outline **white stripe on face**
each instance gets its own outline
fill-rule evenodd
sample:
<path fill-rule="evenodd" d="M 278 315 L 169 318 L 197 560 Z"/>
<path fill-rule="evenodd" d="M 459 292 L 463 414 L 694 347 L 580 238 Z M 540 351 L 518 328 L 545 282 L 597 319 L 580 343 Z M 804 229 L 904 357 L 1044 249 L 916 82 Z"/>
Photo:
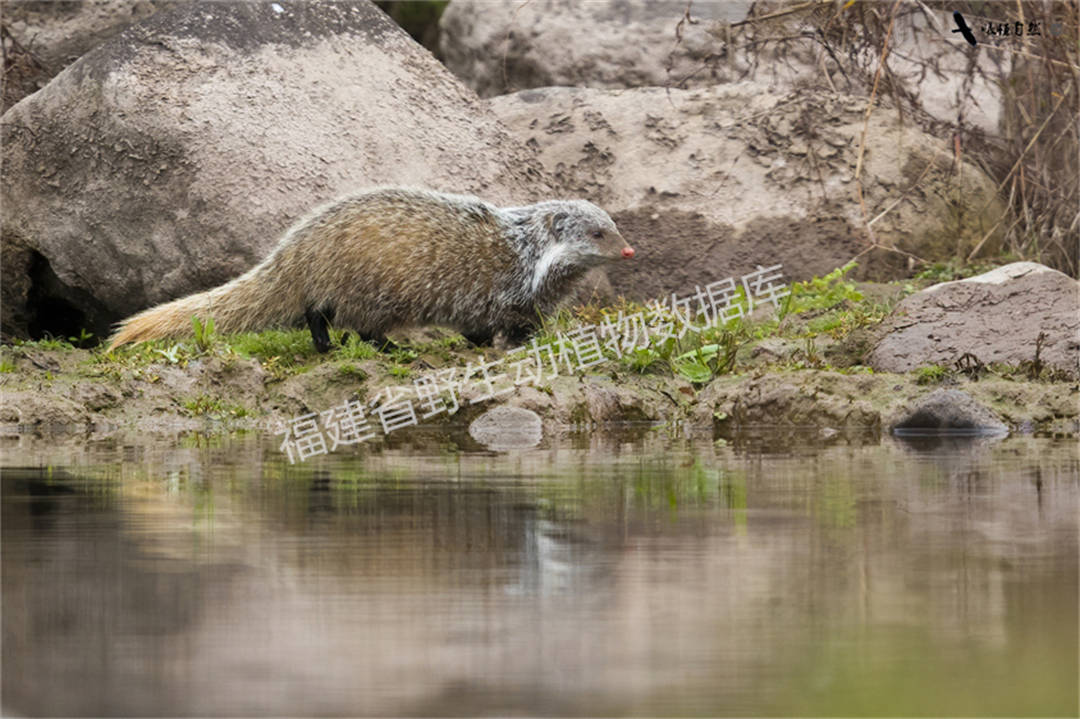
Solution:
<path fill-rule="evenodd" d="M 532 280 L 532 292 L 535 294 L 545 281 L 553 265 L 557 264 L 562 258 L 566 252 L 566 246 L 561 243 L 557 243 L 547 248 L 539 259 L 535 268 Z"/>

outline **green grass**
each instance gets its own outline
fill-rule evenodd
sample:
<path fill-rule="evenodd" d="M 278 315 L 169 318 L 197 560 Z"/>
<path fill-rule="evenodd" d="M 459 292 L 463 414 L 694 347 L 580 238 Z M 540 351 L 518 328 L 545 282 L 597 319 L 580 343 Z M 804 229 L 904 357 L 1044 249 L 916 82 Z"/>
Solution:
<path fill-rule="evenodd" d="M 74 346 L 68 341 L 60 338 L 49 337 L 38 340 L 27 341 L 21 340 L 16 340 L 12 343 L 17 346 L 35 349 L 54 351 L 73 350 Z"/>
<path fill-rule="evenodd" d="M 307 359 L 317 357 L 318 353 L 313 344 L 309 331 L 302 329 L 294 329 L 288 330 L 272 329 L 259 332 L 249 332 L 226 336 L 223 340 L 239 357 L 254 358 L 264 362 L 276 357 L 282 366 L 294 366 Z"/>
<path fill-rule="evenodd" d="M 927 365 L 929 366 L 920 367 L 915 370 L 916 383 L 920 385 L 927 385 L 940 383 L 950 376 L 952 372 L 947 368 L 940 365 Z"/>
<path fill-rule="evenodd" d="M 379 356 L 379 350 L 369 343 L 362 340 L 354 333 L 349 333 L 345 343 L 341 345 L 340 334 L 338 332 L 334 338 L 335 342 L 335 348 L 331 351 L 334 358 L 340 360 L 348 360 L 359 361 L 371 359 Z"/>
<path fill-rule="evenodd" d="M 677 376 L 700 386 L 716 377 L 746 369 L 751 356 L 743 350 L 754 343 L 772 338 L 784 339 L 792 346 L 774 366 L 776 370 L 812 368 L 841 369 L 860 366 L 870 338 L 867 333 L 852 334 L 880 323 L 891 309 L 889 305 L 865 299 L 849 276 L 855 267 L 853 262 L 818 278 L 789 284 L 790 293 L 775 312 L 733 318 L 720 325 L 685 332 L 682 337 L 665 336 L 652 329 L 632 347 L 604 348 L 605 365 L 596 365 L 594 371 L 622 371 Z M 121 347 L 111 352 L 96 348 L 84 362 L 95 375 L 140 378 L 146 366 L 166 364 L 183 368 L 196 359 L 217 358 L 229 364 L 241 358 L 257 360 L 269 375 L 278 380 L 309 370 L 326 362 L 333 362 L 342 377 L 365 379 L 368 374 L 355 363 L 376 359 L 390 376 L 405 379 L 415 374 L 418 359 L 440 358 L 443 363 L 463 363 L 462 351 L 470 349 L 462 335 L 452 334 L 413 346 L 393 346 L 385 353 L 351 332 L 331 328 L 332 351 L 324 355 L 316 351 L 307 328 L 278 329 L 232 334 L 217 334 L 211 321 L 192 320 L 191 336 L 180 340 L 160 340 Z M 540 318 L 540 327 L 527 344 L 557 345 L 560 336 L 587 325 L 599 327 L 642 313 L 658 312 L 660 321 L 680 331 L 679 319 L 670 309 L 656 310 L 622 298 L 609 308 L 591 304 Z M 52 337 L 23 345 L 45 349 L 70 350 L 73 343 Z M 924 382 L 940 381 L 941 377 L 931 372 L 920 376 Z M 738 287 L 735 301 L 747 304 L 742 289 Z M 14 363 L 0 364 L 0 371 L 12 372 Z M 90 338 L 87 332 L 72 340 L 82 344 Z M 928 268 L 925 274 L 950 271 L 945 268 Z"/>
<path fill-rule="evenodd" d="M 846 277 L 858 265 L 853 261 L 821 277 L 813 278 L 805 282 L 797 282 L 792 284 L 790 293 L 785 299 L 780 311 L 781 320 L 790 314 L 797 314 L 812 310 L 823 310 L 832 308 L 845 302 L 859 302 L 863 300 L 863 296 L 856 288 L 854 283 Z"/>
<path fill-rule="evenodd" d="M 985 273 L 997 267 L 1016 261 L 1016 256 L 1004 255 L 991 262 L 981 262 L 970 264 L 963 264 L 955 261 L 933 263 L 916 274 L 914 279 L 923 282 L 928 285 L 963 279 Z"/>
<path fill-rule="evenodd" d="M 335 346 L 326 356 L 316 352 L 308 329 L 270 329 L 259 332 L 220 334 L 215 332 L 211 320 L 204 324 L 193 318 L 193 335 L 183 340 L 158 340 L 121 346 L 110 352 L 98 347 L 84 363 L 93 374 L 110 376 L 119 379 L 127 373 L 138 373 L 150 365 L 162 363 L 184 367 L 193 359 L 215 357 L 230 365 L 240 358 L 257 360 L 275 380 L 305 372 L 327 360 L 349 362 L 371 359 L 380 356 L 379 351 L 350 332 L 344 345 L 340 346 L 341 330 L 332 332 Z M 57 340 L 23 344 L 34 347 L 70 347 Z M 404 361 L 408 354 L 399 354 L 398 358 Z M 352 376 L 363 375 L 358 369 Z"/>
<path fill-rule="evenodd" d="M 346 378 L 361 381 L 366 379 L 368 375 L 364 370 L 350 362 L 343 362 L 338 365 L 338 370 L 341 375 Z"/>
<path fill-rule="evenodd" d="M 240 405 L 227 403 L 220 398 L 205 394 L 201 394 L 189 400 L 182 402 L 181 406 L 191 416 L 206 416 L 219 419 L 247 417 L 249 413 L 247 409 Z"/>
<path fill-rule="evenodd" d="M 670 373 L 697 384 L 703 384 L 718 376 L 736 371 L 739 349 L 751 343 L 774 337 L 801 341 L 801 347 L 783 367 L 791 369 L 830 367 L 815 342 L 816 336 L 827 335 L 842 342 L 854 331 L 879 324 L 892 309 L 887 305 L 867 301 L 848 277 L 856 263 L 850 263 L 823 276 L 791 284 L 789 293 L 774 316 L 761 318 L 737 317 L 698 332 L 686 332 L 681 338 L 653 337 L 646 343 L 624 350 L 618 362 L 624 369 L 636 373 Z M 647 309 L 643 305 L 622 300 L 614 308 L 579 307 L 574 316 L 563 314 L 545 320 L 538 338 L 539 343 L 554 342 L 558 334 L 583 323 L 597 325 L 617 321 L 620 311 L 625 318 Z M 672 311 L 658 313 L 662 322 L 678 322 Z M 745 295 L 740 287 L 734 301 L 747 307 Z M 610 359 L 616 359 L 614 353 L 608 353 Z"/>
<path fill-rule="evenodd" d="M 405 365 L 410 363 L 415 360 L 419 356 L 416 350 L 408 347 L 397 347 L 390 351 L 391 360 L 396 364 L 401 365 Z"/>

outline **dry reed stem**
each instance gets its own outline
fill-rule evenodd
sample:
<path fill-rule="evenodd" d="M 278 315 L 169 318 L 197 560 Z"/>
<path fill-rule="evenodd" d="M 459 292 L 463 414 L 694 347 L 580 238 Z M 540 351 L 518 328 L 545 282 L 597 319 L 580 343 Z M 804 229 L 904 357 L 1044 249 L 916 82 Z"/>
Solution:
<path fill-rule="evenodd" d="M 877 246 L 878 244 L 869 220 L 868 213 L 864 200 L 861 176 L 869 121 L 872 112 L 880 78 L 889 50 L 889 41 L 894 26 L 895 14 L 901 0 L 895 0 L 890 13 L 890 20 L 883 43 L 882 51 L 878 67 L 875 73 L 872 91 L 867 105 L 861 137 L 854 178 L 856 182 L 856 192 L 862 215 L 872 245 Z"/>

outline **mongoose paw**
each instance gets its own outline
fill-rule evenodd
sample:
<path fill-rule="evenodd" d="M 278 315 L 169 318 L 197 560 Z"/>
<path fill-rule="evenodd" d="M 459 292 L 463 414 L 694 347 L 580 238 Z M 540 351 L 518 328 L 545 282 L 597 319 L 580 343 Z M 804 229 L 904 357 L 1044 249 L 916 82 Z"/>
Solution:
<path fill-rule="evenodd" d="M 329 351 L 330 347 L 330 340 L 327 319 L 325 313 L 321 311 L 310 308 L 305 311 L 305 318 L 309 326 L 315 348 L 320 353 L 325 353 Z"/>

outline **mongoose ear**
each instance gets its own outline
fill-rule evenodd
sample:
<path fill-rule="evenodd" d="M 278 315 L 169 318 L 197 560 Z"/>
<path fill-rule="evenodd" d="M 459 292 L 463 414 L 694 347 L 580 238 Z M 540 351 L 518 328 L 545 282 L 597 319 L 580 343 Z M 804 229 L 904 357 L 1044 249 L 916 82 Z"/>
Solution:
<path fill-rule="evenodd" d="M 566 221 L 569 217 L 567 212 L 562 211 L 556 211 L 547 216 L 547 227 L 550 233 L 557 238 L 561 237 Z"/>

